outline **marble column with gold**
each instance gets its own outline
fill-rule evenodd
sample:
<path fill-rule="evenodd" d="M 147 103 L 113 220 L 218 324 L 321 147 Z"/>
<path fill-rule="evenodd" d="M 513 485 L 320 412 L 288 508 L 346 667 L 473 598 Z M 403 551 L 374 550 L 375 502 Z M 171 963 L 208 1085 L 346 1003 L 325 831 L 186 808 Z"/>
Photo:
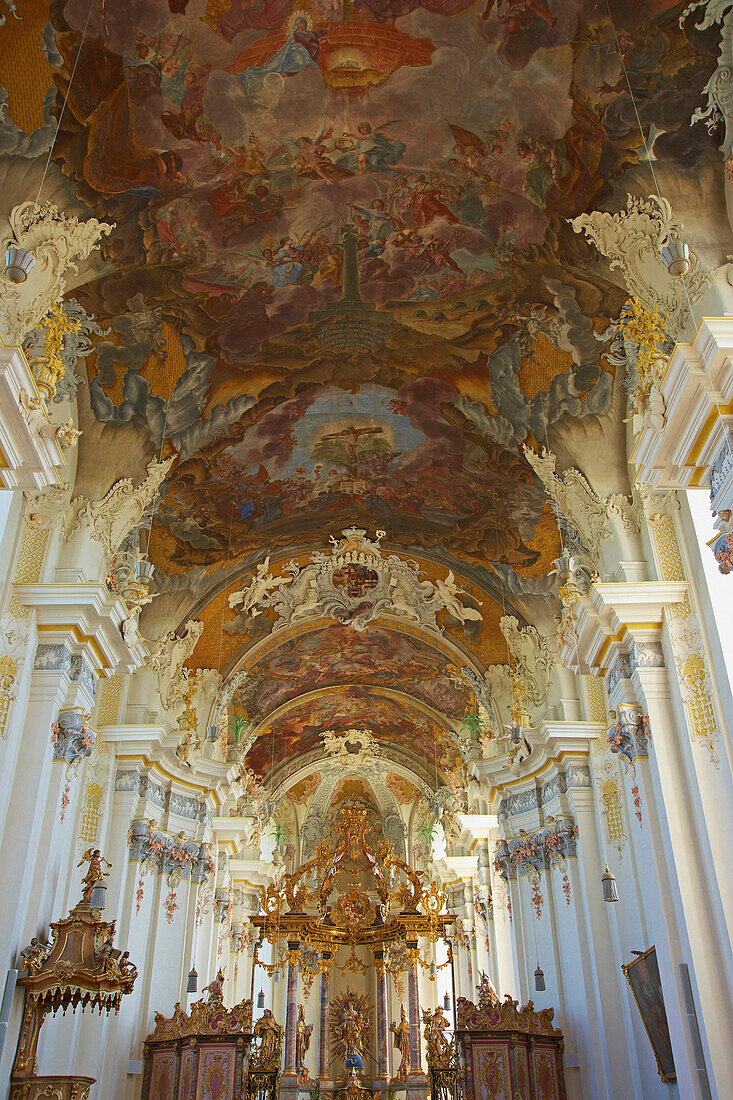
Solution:
<path fill-rule="evenodd" d="M 425 1083 L 425 1075 L 421 1065 L 420 1011 L 418 973 L 419 968 L 417 940 L 407 940 L 409 962 L 408 967 L 408 1013 L 410 1028 L 410 1064 L 406 1082 L 407 1088 L 407 1100 L 414 1100 L 418 1097 L 424 1095 Z"/>
<path fill-rule="evenodd" d="M 323 968 L 320 977 L 319 1035 L 319 1058 L 318 1081 L 321 1089 L 332 1085 L 330 1074 L 329 1014 L 330 1006 L 330 964 L 332 957 L 332 953 L 324 951 L 322 955 Z"/>
<path fill-rule="evenodd" d="M 298 976 L 297 951 L 300 945 L 296 940 L 288 943 L 289 956 L 288 963 L 285 1038 L 284 1065 L 284 1074 L 294 1076 L 296 1072 L 296 1038 L 297 1016 Z"/>
<path fill-rule="evenodd" d="M 385 951 L 374 951 L 376 979 L 376 1036 L 377 1058 L 377 1076 L 376 1087 L 385 1088 L 389 1082 L 388 1053 L 387 987 Z"/>

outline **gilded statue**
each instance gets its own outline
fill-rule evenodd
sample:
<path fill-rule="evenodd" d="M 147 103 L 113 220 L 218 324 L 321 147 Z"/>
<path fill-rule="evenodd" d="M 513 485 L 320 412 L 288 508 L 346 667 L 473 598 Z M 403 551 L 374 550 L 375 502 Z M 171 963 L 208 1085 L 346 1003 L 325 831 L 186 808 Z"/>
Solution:
<path fill-rule="evenodd" d="M 90 903 L 94 887 L 103 881 L 104 877 L 108 877 L 110 872 L 103 870 L 102 864 L 111 867 L 111 863 L 101 856 L 101 850 L 88 848 L 84 852 L 76 867 L 81 867 L 86 863 L 90 864 L 82 881 L 82 900 Z"/>
<path fill-rule="evenodd" d="M 30 974 L 36 973 L 40 971 L 51 950 L 51 945 L 40 942 L 37 937 L 33 937 L 30 942 L 30 945 L 22 950 L 20 954 L 23 960 L 26 971 Z"/>
<path fill-rule="evenodd" d="M 452 1053 L 450 1044 L 443 1032 L 450 1026 L 449 1022 L 445 1017 L 441 1008 L 436 1007 L 432 1013 L 428 1010 L 423 1010 L 422 1016 L 424 1027 L 424 1035 L 427 1046 L 427 1055 L 429 1065 L 437 1067 L 450 1061 Z"/>
<path fill-rule="evenodd" d="M 410 1065 L 410 1026 L 406 1014 L 404 1003 L 401 1006 L 401 1017 L 399 1023 L 392 1023 L 391 1027 L 394 1037 L 394 1045 L 396 1049 L 400 1051 L 401 1059 L 396 1076 L 395 1080 L 401 1083 L 405 1081 Z"/>
<path fill-rule="evenodd" d="M 332 1030 L 340 1057 L 345 1057 L 351 1054 L 363 1055 L 367 1046 L 370 1015 L 368 999 L 366 995 L 360 996 L 352 989 L 348 989 L 332 1010 Z"/>
<path fill-rule="evenodd" d="M 255 1039 L 259 1041 L 259 1046 L 253 1052 L 250 1062 L 250 1066 L 260 1071 L 271 1070 L 279 1070 L 280 1065 L 283 1028 L 274 1019 L 271 1010 L 265 1009 L 262 1016 L 255 1025 L 253 1032 Z"/>
<path fill-rule="evenodd" d="M 296 1028 L 296 1069 L 301 1084 L 306 1085 L 309 1079 L 305 1061 L 309 1047 L 313 1028 L 313 1024 L 306 1025 L 303 1006 L 299 1004 Z"/>

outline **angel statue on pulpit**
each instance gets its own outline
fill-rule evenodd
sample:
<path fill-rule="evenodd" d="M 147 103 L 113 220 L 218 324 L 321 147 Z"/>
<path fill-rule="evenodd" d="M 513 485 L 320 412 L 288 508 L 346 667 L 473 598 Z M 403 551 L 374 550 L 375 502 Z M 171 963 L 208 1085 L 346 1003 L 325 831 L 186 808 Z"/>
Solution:
<path fill-rule="evenodd" d="M 109 872 L 104 870 L 102 864 L 109 868 L 112 864 L 102 856 L 100 850 L 88 848 L 84 852 L 76 867 L 82 867 L 84 863 L 90 864 L 82 881 L 82 900 L 91 902 L 93 893 L 96 886 L 103 882 L 104 877 L 108 877 Z"/>

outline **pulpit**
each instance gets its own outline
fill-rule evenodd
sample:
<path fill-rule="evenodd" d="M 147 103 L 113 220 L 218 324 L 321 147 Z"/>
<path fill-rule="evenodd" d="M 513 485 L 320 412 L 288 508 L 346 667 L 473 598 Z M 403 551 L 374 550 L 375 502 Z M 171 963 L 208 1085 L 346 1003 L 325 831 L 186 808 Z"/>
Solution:
<path fill-rule="evenodd" d="M 563 1037 L 561 1031 L 552 1027 L 553 1008 L 535 1011 L 532 1001 L 522 1008 L 508 994 L 503 1002 L 495 995 L 480 997 L 478 1006 L 462 997 L 457 1000 L 457 1022 L 456 1037 L 465 1070 L 467 1100 L 566 1100 L 563 1058 Z"/>
<path fill-rule="evenodd" d="M 200 1001 L 193 1003 L 189 1016 L 177 1003 L 171 1018 L 155 1013 L 155 1030 L 144 1042 L 144 1070 L 141 1100 L 240 1100 L 246 1088 L 245 1062 L 252 1038 L 252 1002 L 248 999 L 228 1010 L 220 1000 Z"/>

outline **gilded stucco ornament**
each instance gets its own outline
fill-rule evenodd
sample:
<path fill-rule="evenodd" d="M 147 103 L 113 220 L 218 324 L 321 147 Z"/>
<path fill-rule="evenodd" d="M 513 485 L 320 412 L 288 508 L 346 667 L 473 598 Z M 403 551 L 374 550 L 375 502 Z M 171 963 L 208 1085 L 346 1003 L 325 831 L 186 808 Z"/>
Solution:
<path fill-rule="evenodd" d="M 9 243 L 18 243 L 33 253 L 35 265 L 26 282 L 15 285 L 0 269 L 0 315 L 2 319 L 2 337 L 7 345 L 20 345 L 28 333 L 37 327 L 48 312 L 64 293 L 67 273 L 78 273 L 78 263 L 87 259 L 100 243 L 102 236 L 110 233 L 115 226 L 90 217 L 85 223 L 64 214 L 51 201 L 40 204 L 30 201 L 14 207 L 8 217 L 12 236 L 1 243 L 2 250 Z"/>
<path fill-rule="evenodd" d="M 463 624 L 483 619 L 480 610 L 465 603 L 466 592 L 456 583 L 453 572 L 449 571 L 445 578 L 426 579 L 416 562 L 403 560 L 395 555 L 385 556 L 379 544 L 387 532 L 377 531 L 374 539 L 369 539 L 364 530 L 351 528 L 343 531 L 343 539 L 330 538 L 334 549 L 329 553 L 319 551 L 311 555 L 309 564 L 300 567 L 294 560 L 287 563 L 282 574 L 273 576 L 269 567 L 269 557 L 258 566 L 254 577 L 248 586 L 230 595 L 229 606 L 254 618 L 269 609 L 276 614 L 273 629 L 278 630 L 312 618 L 330 618 L 359 631 L 384 614 L 408 621 L 443 634 L 443 627 L 437 623 L 437 615 L 443 610 Z"/>
<path fill-rule="evenodd" d="M 666 319 L 666 330 L 675 340 L 680 337 L 689 319 L 690 308 L 710 282 L 709 274 L 701 270 L 699 259 L 690 251 L 690 268 L 684 279 L 671 275 L 660 259 L 660 253 L 672 236 L 681 230 L 668 201 L 655 195 L 645 200 L 628 194 L 626 210 L 613 214 L 596 211 L 573 218 L 571 224 L 576 232 L 585 232 L 601 254 L 609 259 L 611 268 L 619 268 L 628 293 L 650 309 L 659 311 Z"/>

